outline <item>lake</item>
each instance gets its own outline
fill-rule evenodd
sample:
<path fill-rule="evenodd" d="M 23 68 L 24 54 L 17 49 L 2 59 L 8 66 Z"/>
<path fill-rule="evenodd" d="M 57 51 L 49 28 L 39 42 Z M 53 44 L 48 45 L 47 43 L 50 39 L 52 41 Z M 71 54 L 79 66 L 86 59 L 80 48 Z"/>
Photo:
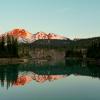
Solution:
<path fill-rule="evenodd" d="M 38 60 L 34 60 L 31 64 L 31 62 L 27 64 L 6 65 L 0 65 L 0 100 L 100 100 L 100 65 L 98 65 L 92 64 L 86 61 L 76 60 L 64 60 L 66 59 L 58 61 Z"/>

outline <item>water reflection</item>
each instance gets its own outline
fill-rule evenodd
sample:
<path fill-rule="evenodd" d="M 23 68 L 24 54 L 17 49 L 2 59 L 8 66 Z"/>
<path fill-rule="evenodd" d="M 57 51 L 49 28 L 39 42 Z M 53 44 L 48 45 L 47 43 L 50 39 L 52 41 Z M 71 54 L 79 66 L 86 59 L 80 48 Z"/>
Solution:
<path fill-rule="evenodd" d="M 39 63 L 39 60 L 35 60 L 37 61 L 34 61 L 34 63 L 19 65 L 21 64 L 13 65 L 0 65 L 0 79 L 1 87 L 6 87 L 7 89 L 12 86 L 22 86 L 29 83 L 34 80 L 35 81 L 39 83 L 43 83 L 47 81 L 51 82 L 55 80 L 61 79 L 69 76 L 73 74 L 73 75 L 77 75 L 93 77 L 100 78 L 100 68 L 99 68 L 100 66 L 93 64 L 89 64 L 89 63 L 85 61 L 75 60 L 65 60 L 58 62 L 55 61 L 55 64 L 53 60 L 53 64 L 52 61 L 48 63 L 48 61 L 41 60 L 40 62 L 42 63 Z"/>
<path fill-rule="evenodd" d="M 31 74 L 23 75 L 19 76 L 18 78 L 14 84 L 14 85 L 18 86 L 22 86 L 32 81 L 33 80 L 34 80 L 39 83 L 43 83 L 47 81 L 51 82 L 52 81 L 60 79 L 65 77 L 65 75 L 40 75 L 33 73 L 29 73 Z"/>
<path fill-rule="evenodd" d="M 8 87 L 12 86 L 13 84 L 17 79 L 18 75 L 18 70 L 19 72 L 17 65 L 15 65 L 15 67 L 8 65 L 4 66 L 0 66 L 0 79 L 1 87 L 5 87 L 4 86 L 6 82 L 6 86 L 8 90 Z"/>

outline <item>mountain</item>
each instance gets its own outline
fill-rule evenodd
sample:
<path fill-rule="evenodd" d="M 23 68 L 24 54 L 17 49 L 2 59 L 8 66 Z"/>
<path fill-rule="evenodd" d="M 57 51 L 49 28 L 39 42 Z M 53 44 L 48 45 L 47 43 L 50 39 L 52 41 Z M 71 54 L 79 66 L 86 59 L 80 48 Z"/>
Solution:
<path fill-rule="evenodd" d="M 48 39 L 48 34 L 44 32 L 36 32 L 38 33 L 34 34 L 33 35 L 34 40 L 44 39 Z"/>
<path fill-rule="evenodd" d="M 54 39 L 67 40 L 68 38 L 58 35 L 57 35 L 53 33 L 37 32 L 36 34 L 33 34 L 29 32 L 24 29 L 14 29 L 10 31 L 5 33 L 6 34 L 3 34 L 5 36 L 7 36 L 7 34 L 15 37 L 19 39 L 17 40 L 21 43 L 31 43 L 37 40 L 42 39 Z M 2 37 L 2 35 L 1 36 L 0 37 Z"/>
<path fill-rule="evenodd" d="M 15 29 L 13 30 L 6 33 L 6 34 L 16 37 L 17 37 L 19 42 L 21 42 L 28 43 L 26 42 L 31 43 L 33 41 L 32 37 L 33 35 L 27 31 L 23 29 Z"/>
<path fill-rule="evenodd" d="M 55 39 L 66 40 L 69 39 L 65 37 L 60 35 L 57 35 L 53 33 L 48 33 L 42 32 L 38 32 L 35 34 L 33 34 L 33 38 L 36 40 L 43 39 Z"/>

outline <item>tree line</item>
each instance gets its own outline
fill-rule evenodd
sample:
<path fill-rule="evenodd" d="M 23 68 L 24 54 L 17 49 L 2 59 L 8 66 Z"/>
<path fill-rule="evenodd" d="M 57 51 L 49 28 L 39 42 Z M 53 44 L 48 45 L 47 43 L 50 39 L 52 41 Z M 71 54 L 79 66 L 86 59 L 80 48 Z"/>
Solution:
<path fill-rule="evenodd" d="M 100 59 L 100 42 L 92 42 L 92 45 L 88 47 L 87 52 L 87 57 L 90 58 Z"/>
<path fill-rule="evenodd" d="M 76 57 L 83 58 L 83 57 L 85 54 L 85 58 L 89 58 L 100 59 L 100 42 L 98 41 L 92 41 L 91 45 L 90 45 L 86 48 L 74 48 L 73 46 L 73 48 L 66 51 L 66 57 Z"/>
<path fill-rule="evenodd" d="M 0 57 L 3 58 L 17 57 L 18 57 L 18 43 L 17 38 L 14 37 L 10 35 L 5 35 L 7 36 L 2 36 L 0 40 Z"/>

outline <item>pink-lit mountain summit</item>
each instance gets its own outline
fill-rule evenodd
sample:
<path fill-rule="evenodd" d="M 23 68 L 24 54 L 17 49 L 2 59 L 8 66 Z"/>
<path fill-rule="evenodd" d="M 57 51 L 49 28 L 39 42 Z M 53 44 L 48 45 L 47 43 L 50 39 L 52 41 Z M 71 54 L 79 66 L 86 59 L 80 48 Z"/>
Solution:
<path fill-rule="evenodd" d="M 19 42 L 30 43 L 31 43 L 37 40 L 42 39 L 57 39 L 61 40 L 65 40 L 69 39 L 63 36 L 52 33 L 38 32 L 34 34 L 33 34 L 29 32 L 24 29 L 14 29 L 10 31 L 5 33 L 5 34 L 0 35 L 2 36 L 2 35 L 6 36 L 7 34 L 13 36 L 17 38 Z"/>

